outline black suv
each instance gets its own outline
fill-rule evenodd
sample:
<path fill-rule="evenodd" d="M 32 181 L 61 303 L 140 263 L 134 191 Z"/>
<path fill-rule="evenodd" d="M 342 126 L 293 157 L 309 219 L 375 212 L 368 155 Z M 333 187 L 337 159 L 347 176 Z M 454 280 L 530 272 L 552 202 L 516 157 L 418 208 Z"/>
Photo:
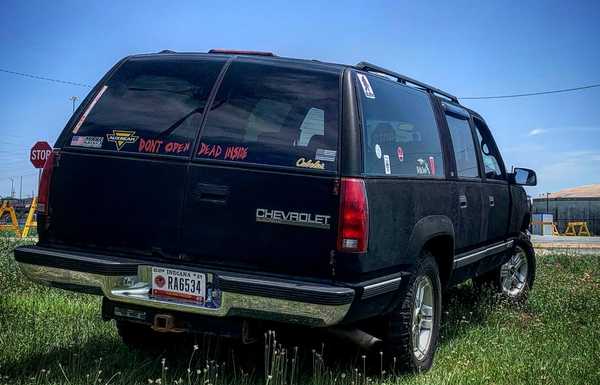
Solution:
<path fill-rule="evenodd" d="M 15 249 L 15 258 L 28 278 L 64 289 L 102 295 L 104 319 L 114 319 L 125 342 L 146 341 L 152 333 L 179 331 L 236 335 L 251 341 L 252 331 L 269 322 L 326 328 L 367 348 L 378 343 L 379 348 L 402 361 L 408 369 L 423 370 L 431 366 L 439 334 L 443 289 L 473 277 L 479 284 L 489 283 L 512 298 L 523 298 L 534 281 L 535 256 L 526 231 L 531 218 L 523 186 L 536 184 L 535 172 L 524 168 L 508 173 L 483 117 L 461 105 L 456 97 L 418 81 L 368 63 L 353 66 L 277 57 L 269 53 L 213 50 L 208 53 L 162 53 L 125 57 L 96 85 L 69 121 L 42 173 L 38 205 L 39 244 Z"/>

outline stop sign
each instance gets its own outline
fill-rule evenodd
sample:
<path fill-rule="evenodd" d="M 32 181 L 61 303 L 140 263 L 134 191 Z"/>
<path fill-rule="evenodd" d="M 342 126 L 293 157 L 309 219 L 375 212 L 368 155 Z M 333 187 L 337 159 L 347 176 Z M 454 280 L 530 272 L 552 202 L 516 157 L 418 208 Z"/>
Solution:
<path fill-rule="evenodd" d="M 31 148 L 30 153 L 30 160 L 35 168 L 43 168 L 46 161 L 50 155 L 52 151 L 52 147 L 48 143 L 44 141 L 39 141 Z"/>

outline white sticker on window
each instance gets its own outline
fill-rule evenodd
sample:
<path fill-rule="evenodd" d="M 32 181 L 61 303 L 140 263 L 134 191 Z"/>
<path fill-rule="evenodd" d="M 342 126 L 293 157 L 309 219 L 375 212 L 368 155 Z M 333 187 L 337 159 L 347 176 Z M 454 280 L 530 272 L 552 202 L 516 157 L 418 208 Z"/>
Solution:
<path fill-rule="evenodd" d="M 364 93 L 367 98 L 375 99 L 375 95 L 374 92 L 366 75 L 357 72 L 357 76 L 362 87 Z"/>
<path fill-rule="evenodd" d="M 94 98 L 85 111 L 72 131 L 72 133 L 77 134 L 83 123 L 89 114 L 92 109 L 96 104 L 102 96 L 105 91 L 107 90 L 108 86 L 104 85 L 98 93 Z"/>
<path fill-rule="evenodd" d="M 337 151 L 333 150 L 321 149 L 320 148 L 316 150 L 315 160 L 330 162 L 335 162 Z"/>
<path fill-rule="evenodd" d="M 381 148 L 379 144 L 376 144 L 375 147 L 375 152 L 378 159 L 381 159 L 382 155 L 382 151 Z"/>
<path fill-rule="evenodd" d="M 391 174 L 390 159 L 389 155 L 383 155 L 385 170 L 385 174 Z"/>

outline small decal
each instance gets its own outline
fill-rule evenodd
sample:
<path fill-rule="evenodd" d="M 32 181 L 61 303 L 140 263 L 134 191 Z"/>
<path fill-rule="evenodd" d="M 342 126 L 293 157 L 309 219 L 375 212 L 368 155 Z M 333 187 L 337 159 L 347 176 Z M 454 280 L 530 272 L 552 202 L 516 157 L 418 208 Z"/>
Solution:
<path fill-rule="evenodd" d="M 310 159 L 300 158 L 299 158 L 296 163 L 297 168 L 298 167 L 306 168 L 319 169 L 324 170 L 325 168 L 325 164 L 320 162 L 319 160 L 314 161 Z"/>
<path fill-rule="evenodd" d="M 404 152 L 402 147 L 400 146 L 398 146 L 397 149 L 397 156 L 400 162 L 403 162 L 404 160 Z"/>
<path fill-rule="evenodd" d="M 76 134 L 79 130 L 92 109 L 96 104 L 102 96 L 105 91 L 107 90 L 108 86 L 104 85 L 86 109 L 72 131 L 72 133 Z"/>
<path fill-rule="evenodd" d="M 71 140 L 71 146 L 83 147 L 94 148 L 101 148 L 103 143 L 103 137 L 91 136 L 82 136 L 74 135 Z"/>
<path fill-rule="evenodd" d="M 357 76 L 362 87 L 365 97 L 372 99 L 375 99 L 375 95 L 373 90 L 366 75 L 358 73 Z"/>
<path fill-rule="evenodd" d="M 146 139 L 140 138 L 138 149 L 139 152 L 150 153 L 165 153 L 169 154 L 176 153 L 176 154 L 189 152 L 188 151 L 190 147 L 190 142 L 180 142 L 174 141 L 166 142 L 166 145 L 163 140 L 150 139 Z"/>
<path fill-rule="evenodd" d="M 427 162 L 420 158 L 417 161 L 416 169 L 417 175 L 431 175 L 431 172 L 429 166 Z"/>
<path fill-rule="evenodd" d="M 256 208 L 256 222 L 271 223 L 318 228 L 326 229 L 330 229 L 330 223 L 329 223 L 331 216 L 326 215 L 298 212 L 287 212 L 280 210 L 276 210 L 261 208 Z"/>
<path fill-rule="evenodd" d="M 333 150 L 321 149 L 320 148 L 316 150 L 316 152 L 315 159 L 319 161 L 334 162 L 335 162 L 337 151 Z"/>
<path fill-rule="evenodd" d="M 429 167 L 431 174 L 431 175 L 435 175 L 436 173 L 435 159 L 433 156 L 429 156 L 428 160 L 429 162 Z"/>
<path fill-rule="evenodd" d="M 381 159 L 382 155 L 382 150 L 379 144 L 376 144 L 375 146 L 375 150 L 377 158 L 380 159 Z"/>
<path fill-rule="evenodd" d="M 243 160 L 247 158 L 248 154 L 248 147 L 240 146 L 228 146 L 223 149 L 222 145 L 215 144 L 215 145 L 200 143 L 197 155 L 206 157 L 211 158 L 217 159 L 221 158 L 227 160 Z"/>
<path fill-rule="evenodd" d="M 165 284 L 166 282 L 165 278 L 161 275 L 157 275 L 154 280 L 155 284 L 160 288 L 162 288 Z"/>
<path fill-rule="evenodd" d="M 106 136 L 108 141 L 114 143 L 118 152 L 127 144 L 132 144 L 136 142 L 139 138 L 139 137 L 135 135 L 135 131 L 117 130 L 113 130 L 113 134 L 107 134 Z"/>
<path fill-rule="evenodd" d="M 385 170 L 385 174 L 391 174 L 390 159 L 389 155 L 385 154 L 387 155 L 383 155 Z"/>
<path fill-rule="evenodd" d="M 199 148 L 198 151 L 198 155 L 201 155 L 212 158 L 217 158 L 221 155 L 222 151 L 222 147 L 219 145 L 213 145 L 202 143 L 201 143 Z"/>

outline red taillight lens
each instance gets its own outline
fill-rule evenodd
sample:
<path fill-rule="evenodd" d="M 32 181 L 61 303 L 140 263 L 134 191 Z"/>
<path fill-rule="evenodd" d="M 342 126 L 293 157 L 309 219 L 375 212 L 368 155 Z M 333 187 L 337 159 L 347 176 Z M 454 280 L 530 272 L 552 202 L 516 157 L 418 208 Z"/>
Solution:
<path fill-rule="evenodd" d="M 56 155 L 57 157 L 57 150 L 53 150 L 48 157 L 44 166 L 41 176 L 38 193 L 37 212 L 43 214 L 47 214 L 49 198 L 50 183 L 54 166 Z"/>
<path fill-rule="evenodd" d="M 363 180 L 352 178 L 342 178 L 341 180 L 339 229 L 337 245 L 338 251 L 345 252 L 366 252 L 368 244 L 369 221 L 368 214 L 368 206 L 365 185 Z"/>

